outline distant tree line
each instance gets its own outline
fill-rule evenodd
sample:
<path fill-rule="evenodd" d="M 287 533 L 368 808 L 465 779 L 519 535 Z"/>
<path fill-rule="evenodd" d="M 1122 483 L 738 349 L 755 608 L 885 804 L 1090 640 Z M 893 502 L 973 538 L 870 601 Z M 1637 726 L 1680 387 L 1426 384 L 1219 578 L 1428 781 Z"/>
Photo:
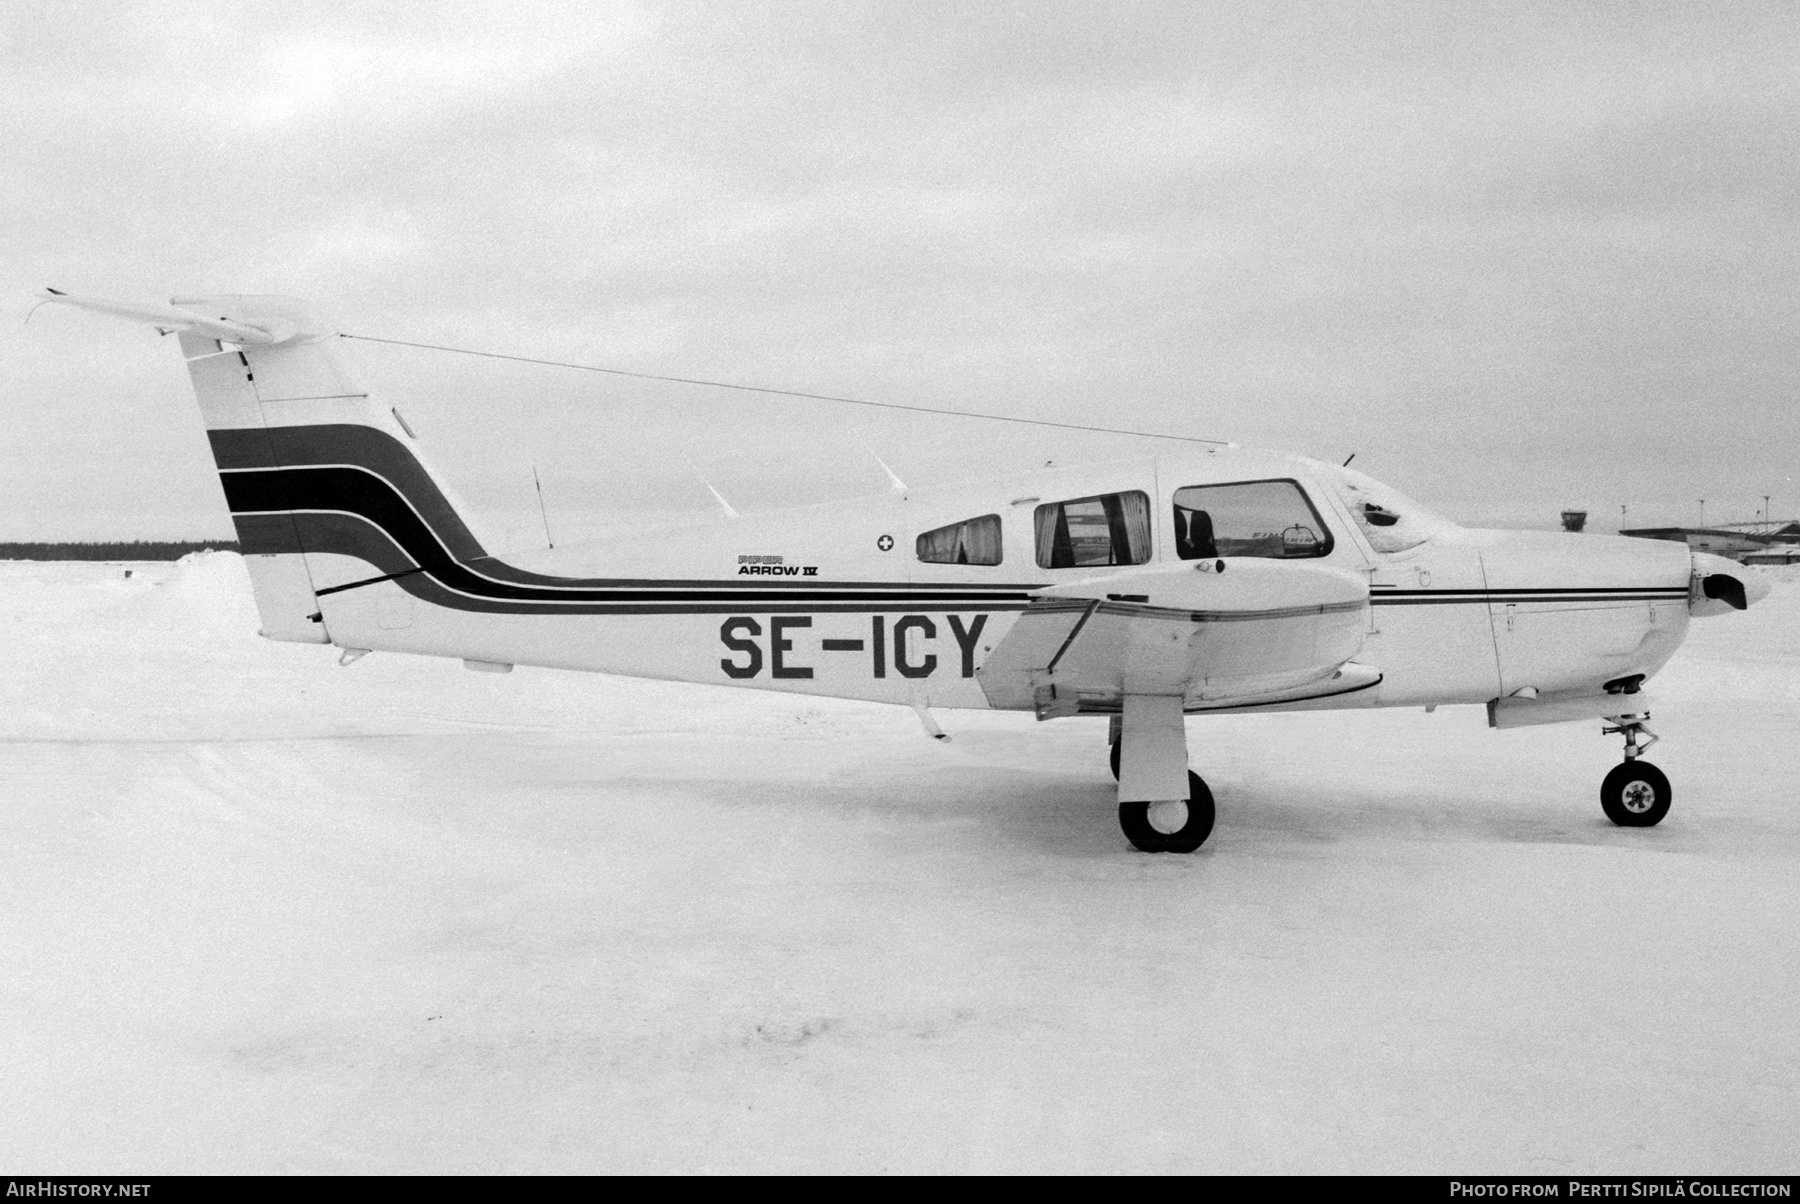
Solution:
<path fill-rule="evenodd" d="M 238 542 L 230 540 L 202 541 L 58 542 L 0 542 L 0 560 L 145 561 L 173 561 L 193 552 L 207 550 L 238 551 Z"/>

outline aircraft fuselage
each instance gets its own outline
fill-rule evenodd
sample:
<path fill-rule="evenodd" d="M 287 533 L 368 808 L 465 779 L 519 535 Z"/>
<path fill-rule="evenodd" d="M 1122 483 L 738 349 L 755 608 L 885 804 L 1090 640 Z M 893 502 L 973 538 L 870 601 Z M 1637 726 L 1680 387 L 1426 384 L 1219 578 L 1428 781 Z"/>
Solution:
<path fill-rule="evenodd" d="M 1543 692 L 1601 689 L 1606 682 L 1657 671 L 1685 634 L 1693 563 L 1682 545 L 1605 536 L 1470 529 L 1443 523 L 1403 551 L 1377 551 L 1327 465 L 1276 454 L 1226 450 L 1045 471 L 974 488 L 908 492 L 665 531 L 581 553 L 512 563 L 545 583 L 543 595 L 507 606 L 408 577 L 320 596 L 323 627 L 341 645 L 938 707 L 993 707 L 979 672 L 1040 590 L 1122 571 L 1118 564 L 1042 568 L 1033 514 L 1046 502 L 1135 492 L 1150 498 L 1148 566 L 1183 567 L 1174 498 L 1178 490 L 1247 482 L 1291 481 L 1317 513 L 1323 551 L 1303 564 L 1344 570 L 1368 583 L 1356 661 L 1379 670 L 1380 682 L 1352 692 L 1264 703 L 1231 694 L 1189 699 L 1189 711 L 1483 703 L 1528 688 Z M 920 534 L 986 515 L 999 520 L 998 564 L 926 563 L 918 555 Z M 314 588 L 323 591 L 395 568 L 362 557 L 309 552 Z"/>

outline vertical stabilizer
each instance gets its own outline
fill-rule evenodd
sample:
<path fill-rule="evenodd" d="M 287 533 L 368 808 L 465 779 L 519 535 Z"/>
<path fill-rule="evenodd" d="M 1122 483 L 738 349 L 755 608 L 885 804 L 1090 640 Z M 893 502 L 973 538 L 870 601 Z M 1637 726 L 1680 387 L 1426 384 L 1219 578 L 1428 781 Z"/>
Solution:
<path fill-rule="evenodd" d="M 243 552 L 249 565 L 266 637 L 304 642 L 329 642 L 330 609 L 318 600 L 377 578 L 412 572 L 427 557 L 466 563 L 487 555 L 437 475 L 425 463 L 412 433 L 393 410 L 376 402 L 344 373 L 313 318 L 292 298 L 254 296 L 176 298 L 173 305 L 223 321 L 261 322 L 288 335 L 268 344 L 235 344 L 184 331 L 179 335 Z M 399 522 L 370 522 L 372 508 L 400 506 Z M 392 606 L 382 625 L 403 624 L 407 607 Z M 419 539 L 399 544 L 390 534 L 414 529 Z M 404 521 L 410 518 L 423 519 L 416 530 Z"/>

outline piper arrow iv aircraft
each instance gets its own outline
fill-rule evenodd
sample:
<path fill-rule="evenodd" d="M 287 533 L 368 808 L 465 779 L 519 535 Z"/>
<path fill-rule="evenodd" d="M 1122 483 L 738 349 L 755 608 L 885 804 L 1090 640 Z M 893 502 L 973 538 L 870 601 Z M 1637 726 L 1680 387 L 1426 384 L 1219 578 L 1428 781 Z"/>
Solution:
<path fill-rule="evenodd" d="M 1753 571 L 1669 541 L 1461 528 L 1354 470 L 1303 458 L 1224 446 L 1035 473 L 1013 480 L 809 507 L 606 546 L 602 576 L 568 550 L 504 562 L 487 551 L 397 413 L 345 377 L 325 344 L 333 338 L 288 297 L 223 296 L 176 299 L 170 307 L 118 304 L 47 290 L 41 298 L 149 324 L 180 339 L 251 580 L 265 638 L 339 647 L 346 662 L 373 649 L 462 658 L 469 668 L 506 671 L 517 663 L 910 705 L 937 736 L 928 708 L 991 708 L 1038 717 L 1108 716 L 1120 822 L 1129 842 L 1147 852 L 1193 852 L 1215 823 L 1211 791 L 1188 767 L 1186 717 L 1210 713 L 1479 704 L 1496 728 L 1595 718 L 1624 739 L 1624 761 L 1604 778 L 1601 806 L 1616 825 L 1656 825 L 1672 802 L 1668 779 L 1638 755 L 1653 741 L 1642 683 L 1672 656 L 1693 618 L 1746 608 L 1769 590 Z"/>

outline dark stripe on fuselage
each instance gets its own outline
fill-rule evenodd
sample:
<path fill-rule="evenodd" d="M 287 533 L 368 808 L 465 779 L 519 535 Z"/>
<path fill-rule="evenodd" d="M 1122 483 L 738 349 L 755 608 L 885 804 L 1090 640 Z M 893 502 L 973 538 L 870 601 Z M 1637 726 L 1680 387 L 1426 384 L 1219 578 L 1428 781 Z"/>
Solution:
<path fill-rule="evenodd" d="M 1440 595 L 1425 590 L 1401 597 L 1385 594 L 1371 594 L 1371 605 L 1388 606 L 1469 604 L 1516 605 L 1557 605 L 1575 603 L 1637 604 L 1655 601 L 1687 600 L 1687 590 L 1666 588 L 1647 590 L 1628 588 L 1615 591 L 1600 589 L 1584 591 L 1501 591 L 1485 592 L 1445 591 Z"/>
<path fill-rule="evenodd" d="M 666 583 L 574 582 L 556 589 L 498 582 L 453 561 L 424 524 L 384 482 L 356 469 L 310 469 L 223 473 L 227 495 L 244 534 L 248 520 L 279 520 L 297 533 L 296 541 L 309 552 L 346 555 L 364 560 L 397 581 L 407 591 L 441 606 L 499 613 L 612 613 L 616 614 L 853 611 L 952 611 L 1024 609 L 1028 595 L 1016 590 L 832 581 L 800 589 L 798 583 L 757 581 L 674 581 Z M 295 508 L 303 498 L 322 505 L 315 511 Z M 284 510 L 284 514 L 244 514 L 250 510 Z M 414 574 L 416 568 L 433 579 L 429 582 Z M 299 498 L 291 492 L 299 484 L 305 487 Z"/>
<path fill-rule="evenodd" d="M 1374 587 L 1374 595 L 1381 597 L 1439 596 L 1450 595 L 1488 595 L 1506 593 L 1547 594 L 1577 594 L 1603 591 L 1613 593 L 1660 593 L 1685 587 L 1663 585 L 1659 586 L 1589 586 L 1567 587 L 1482 587 L 1478 588 L 1408 589 Z"/>
<path fill-rule="evenodd" d="M 367 469 L 391 483 L 427 523 L 455 560 L 469 562 L 488 556 L 411 449 L 386 432 L 358 424 L 325 424 L 252 429 L 209 430 L 208 435 L 221 474 L 244 469 L 298 468 L 325 465 L 349 465 Z"/>
<path fill-rule="evenodd" d="M 301 545 L 308 551 L 326 551 L 306 538 L 308 511 L 335 511 L 364 518 L 387 533 L 416 564 L 453 589 L 483 597 L 537 601 L 635 601 L 653 590 L 660 601 L 750 601 L 755 598 L 789 602 L 798 593 L 827 594 L 840 601 L 904 601 L 944 593 L 968 604 L 1025 602 L 1019 591 L 978 585 L 898 585 L 890 587 L 857 581 L 833 581 L 804 590 L 773 588 L 771 581 L 681 581 L 658 587 L 639 587 L 608 580 L 572 581 L 553 579 L 553 588 L 489 580 L 484 562 L 477 571 L 456 561 L 412 509 L 385 481 L 358 468 L 277 468 L 263 472 L 219 473 L 225 484 L 225 498 L 235 513 L 291 513 L 301 528 Z"/>
<path fill-rule="evenodd" d="M 415 572 L 410 558 L 386 532 L 361 516 L 333 513 L 297 513 L 293 517 L 309 550 L 359 558 L 388 573 L 402 590 L 430 604 L 461 611 L 500 614 L 596 615 L 833 613 L 948 612 L 1024 610 L 1026 602 L 1022 595 L 1007 601 L 986 600 L 932 590 L 832 593 L 820 591 L 811 593 L 731 590 L 615 591 L 620 601 L 595 602 L 575 600 L 595 591 L 538 593 L 528 599 L 459 592 L 427 570 Z M 689 582 L 690 587 L 713 583 Z"/>

